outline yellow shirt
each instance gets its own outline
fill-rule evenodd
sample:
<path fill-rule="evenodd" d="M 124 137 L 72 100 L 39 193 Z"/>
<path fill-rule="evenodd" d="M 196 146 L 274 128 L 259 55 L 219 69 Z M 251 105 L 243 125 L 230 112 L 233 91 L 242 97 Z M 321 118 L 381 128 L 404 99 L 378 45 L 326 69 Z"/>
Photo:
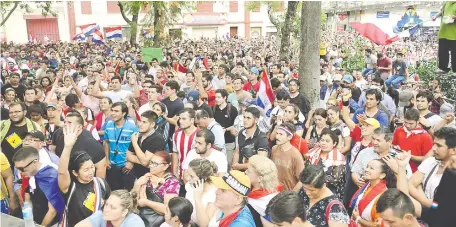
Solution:
<path fill-rule="evenodd" d="M 3 152 L 0 152 L 0 170 L 1 172 L 6 171 L 9 167 L 10 169 L 10 165 L 6 157 Z M 1 179 L 1 185 L 0 196 L 0 200 L 2 200 L 8 195 L 3 193 L 3 192 L 8 193 L 7 188 L 4 180 L 3 177 L 0 177 Z"/>
<path fill-rule="evenodd" d="M 323 41 L 320 45 L 320 56 L 325 56 L 327 52 L 327 50 L 328 44 L 324 42 Z"/>

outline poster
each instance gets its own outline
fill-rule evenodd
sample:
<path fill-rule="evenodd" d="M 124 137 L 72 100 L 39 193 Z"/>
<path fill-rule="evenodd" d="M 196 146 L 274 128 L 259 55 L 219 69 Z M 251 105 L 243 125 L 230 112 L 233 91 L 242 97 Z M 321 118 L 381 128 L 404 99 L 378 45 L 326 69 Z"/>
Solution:
<path fill-rule="evenodd" d="M 144 62 L 151 62 L 153 58 L 157 58 L 159 62 L 163 61 L 164 57 L 163 58 L 163 53 L 162 48 L 142 48 L 141 50 Z"/>
<path fill-rule="evenodd" d="M 377 11 L 377 18 L 389 18 L 390 12 L 388 11 Z"/>

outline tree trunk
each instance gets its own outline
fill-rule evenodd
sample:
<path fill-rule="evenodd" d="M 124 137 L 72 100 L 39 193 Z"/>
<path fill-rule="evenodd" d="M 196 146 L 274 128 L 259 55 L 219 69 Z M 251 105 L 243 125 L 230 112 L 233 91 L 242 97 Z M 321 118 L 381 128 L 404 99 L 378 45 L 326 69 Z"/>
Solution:
<path fill-rule="evenodd" d="M 166 10 L 165 8 L 166 6 L 161 2 L 154 2 L 154 29 L 153 46 L 156 47 L 160 47 L 162 44 L 163 38 L 165 31 L 165 22 L 164 24 L 165 18 L 164 11 Z"/>
<path fill-rule="evenodd" d="M 296 16 L 296 12 L 298 3 L 298 1 L 289 1 L 288 4 L 287 11 L 285 16 L 284 25 L 281 30 L 281 38 L 280 51 L 279 53 L 280 59 L 289 59 L 290 51 L 290 38 L 291 28 L 292 26 L 291 19 Z"/>
<path fill-rule="evenodd" d="M 300 88 L 300 92 L 308 98 L 313 108 L 315 108 L 319 101 L 319 93 L 320 89 L 319 80 L 320 73 L 319 60 L 320 32 L 321 20 L 321 1 L 302 1 L 301 18 L 301 39 L 300 44 L 299 67 L 299 80 L 301 84 Z"/>
<path fill-rule="evenodd" d="M 136 44 L 137 37 L 138 19 L 138 14 L 134 14 L 132 18 L 132 22 L 130 24 L 130 44 L 131 46 L 135 46 Z"/>
<path fill-rule="evenodd" d="M 18 6 L 20 2 L 16 1 L 15 3 L 14 1 L 14 5 L 13 7 L 7 14 L 5 18 L 1 21 L 0 26 L 3 26 L 9 18 L 14 11 L 15 11 Z M 0 3 L 1 4 L 7 4 L 5 3 Z"/>

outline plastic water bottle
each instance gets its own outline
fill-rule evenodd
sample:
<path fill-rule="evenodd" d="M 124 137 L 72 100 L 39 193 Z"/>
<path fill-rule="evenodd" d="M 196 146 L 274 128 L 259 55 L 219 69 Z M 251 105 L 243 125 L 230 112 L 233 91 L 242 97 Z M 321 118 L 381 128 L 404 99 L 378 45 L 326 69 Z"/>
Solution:
<path fill-rule="evenodd" d="M 33 217 L 33 211 L 31 206 L 28 202 L 24 202 L 24 205 L 22 209 L 23 217 L 25 223 L 25 227 L 35 227 L 35 225 Z"/>

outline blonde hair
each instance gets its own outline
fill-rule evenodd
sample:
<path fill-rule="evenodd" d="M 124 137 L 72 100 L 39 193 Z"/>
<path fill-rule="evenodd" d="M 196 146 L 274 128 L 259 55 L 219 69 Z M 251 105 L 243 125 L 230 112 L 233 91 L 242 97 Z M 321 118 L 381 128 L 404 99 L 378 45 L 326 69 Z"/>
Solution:
<path fill-rule="evenodd" d="M 196 159 L 192 160 L 189 164 L 189 168 L 191 168 L 200 179 L 204 179 L 205 181 L 206 182 L 211 183 L 210 175 L 211 176 L 216 176 L 217 172 L 217 166 L 214 162 L 208 161 L 210 160 L 199 158 L 201 159 Z"/>
<path fill-rule="evenodd" d="M 117 197 L 121 200 L 121 205 L 123 208 L 128 210 L 128 213 L 139 213 L 138 209 L 137 208 L 137 193 L 133 191 L 130 192 L 126 190 L 122 189 L 123 190 L 116 190 L 111 192 L 111 196 L 113 196 L 113 195 Z"/>
<path fill-rule="evenodd" d="M 279 183 L 278 176 L 278 172 L 275 163 L 271 160 L 263 156 L 258 155 L 254 155 L 249 158 L 248 166 L 252 168 L 258 176 L 259 178 L 261 187 L 268 191 L 269 192 L 275 192 Z"/>

